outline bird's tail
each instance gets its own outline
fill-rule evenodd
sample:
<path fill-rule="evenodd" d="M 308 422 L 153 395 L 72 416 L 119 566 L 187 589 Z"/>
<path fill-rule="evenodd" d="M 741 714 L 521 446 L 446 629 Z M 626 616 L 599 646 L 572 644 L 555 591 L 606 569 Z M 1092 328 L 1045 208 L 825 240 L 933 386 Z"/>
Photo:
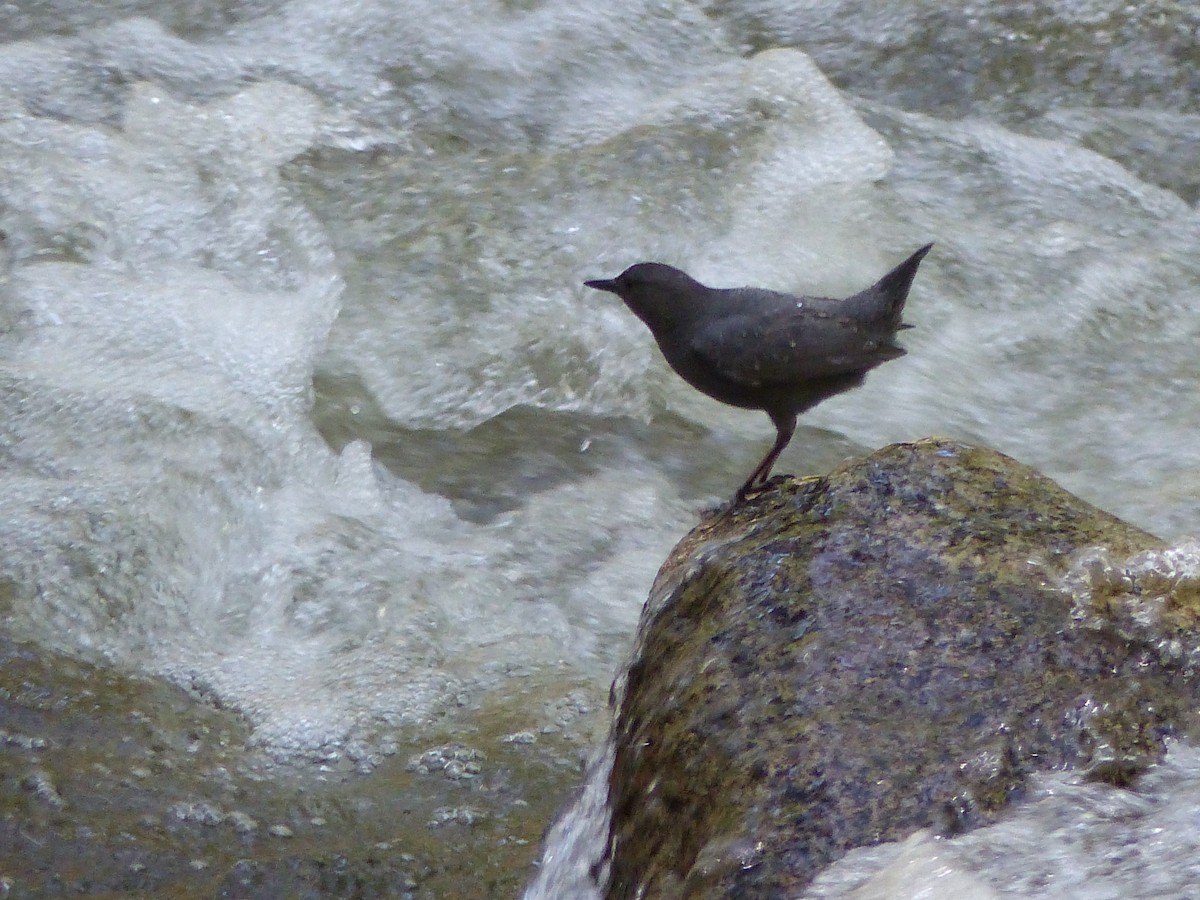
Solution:
<path fill-rule="evenodd" d="M 908 258 L 886 274 L 870 287 L 845 301 L 862 319 L 881 330 L 893 331 L 909 327 L 901 321 L 904 306 L 919 265 L 932 247 L 932 243 L 920 248 Z"/>

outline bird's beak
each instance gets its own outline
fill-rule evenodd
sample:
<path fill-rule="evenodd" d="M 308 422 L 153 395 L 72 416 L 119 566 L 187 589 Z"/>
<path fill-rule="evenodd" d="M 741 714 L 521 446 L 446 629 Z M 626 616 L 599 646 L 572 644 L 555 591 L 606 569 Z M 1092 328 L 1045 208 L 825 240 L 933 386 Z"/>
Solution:
<path fill-rule="evenodd" d="M 619 293 L 615 279 L 602 279 L 600 280 L 589 280 L 584 282 L 585 286 L 596 289 L 614 293 Z"/>

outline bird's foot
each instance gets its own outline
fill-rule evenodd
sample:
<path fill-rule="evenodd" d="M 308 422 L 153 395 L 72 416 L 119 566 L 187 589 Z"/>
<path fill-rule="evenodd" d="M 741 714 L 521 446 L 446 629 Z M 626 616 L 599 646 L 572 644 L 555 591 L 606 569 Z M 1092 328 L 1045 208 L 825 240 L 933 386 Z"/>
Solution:
<path fill-rule="evenodd" d="M 731 504 L 735 506 L 751 498 L 757 497 L 769 491 L 776 489 L 779 485 L 793 477 L 789 475 L 777 475 L 757 482 L 746 482 L 737 492 Z"/>

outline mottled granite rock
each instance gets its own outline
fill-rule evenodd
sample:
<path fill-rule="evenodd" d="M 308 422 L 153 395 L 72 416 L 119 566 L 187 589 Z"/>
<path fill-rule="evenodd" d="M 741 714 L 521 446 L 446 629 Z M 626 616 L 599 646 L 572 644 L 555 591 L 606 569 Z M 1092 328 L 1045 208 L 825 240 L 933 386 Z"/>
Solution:
<path fill-rule="evenodd" d="M 676 547 L 659 574 L 641 624 L 635 660 L 618 691 L 608 896 L 777 898 L 797 895 L 818 870 L 853 847 L 898 838 L 926 825 L 950 833 L 993 819 L 1038 769 L 1078 767 L 1098 779 L 1122 785 L 1163 754 L 1163 737 L 1193 728 L 1198 695 L 1187 654 L 1167 652 L 1153 628 L 1121 628 L 1137 598 L 1119 568 L 1099 562 L 1161 547 L 1161 541 L 1076 498 L 1036 472 L 994 451 L 933 439 L 888 448 L 845 464 L 824 478 L 784 480 L 746 503 L 710 515 Z M 1125 599 L 1084 604 L 1087 582 Z M 1190 627 L 1187 614 L 1169 620 L 1175 632 Z M 1098 560 L 1065 576 L 1080 556 Z"/>

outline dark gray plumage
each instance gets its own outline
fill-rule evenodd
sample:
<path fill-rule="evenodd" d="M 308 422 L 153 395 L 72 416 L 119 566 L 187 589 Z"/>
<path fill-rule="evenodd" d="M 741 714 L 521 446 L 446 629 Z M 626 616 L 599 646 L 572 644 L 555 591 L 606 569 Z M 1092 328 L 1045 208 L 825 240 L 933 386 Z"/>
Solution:
<path fill-rule="evenodd" d="M 661 263 L 646 262 L 633 265 L 613 279 L 586 281 L 586 286 L 614 293 L 648 326 L 669 365 L 691 385 L 714 399 L 737 407 L 765 410 L 778 430 L 775 444 L 738 491 L 738 500 L 766 481 L 771 468 L 793 435 L 798 415 L 832 396 L 861 385 L 870 369 L 906 353 L 893 342 L 897 331 L 908 327 L 900 318 L 919 264 L 933 245 L 924 246 L 866 290 L 842 300 L 801 296 L 754 288 L 720 289 L 706 287 L 680 270 Z"/>

